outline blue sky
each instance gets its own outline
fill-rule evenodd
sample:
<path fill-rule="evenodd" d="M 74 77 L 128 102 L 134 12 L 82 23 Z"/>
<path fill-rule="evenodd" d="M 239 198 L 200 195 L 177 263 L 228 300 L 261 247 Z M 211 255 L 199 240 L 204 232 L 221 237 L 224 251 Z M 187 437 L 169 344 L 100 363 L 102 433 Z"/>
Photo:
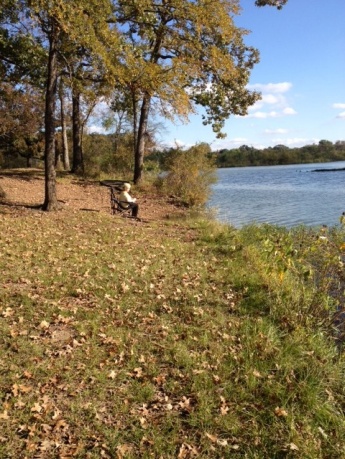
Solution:
<path fill-rule="evenodd" d="M 246 44 L 258 48 L 260 52 L 260 63 L 253 69 L 250 80 L 250 87 L 259 90 L 262 94 L 262 100 L 249 109 L 247 117 L 232 117 L 226 122 L 224 131 L 228 136 L 224 139 L 217 139 L 210 127 L 203 126 L 200 114 L 191 116 L 189 125 L 178 122 L 174 125 L 165 122 L 165 127 L 160 134 L 160 142 L 167 146 L 177 144 L 187 147 L 199 142 L 208 142 L 214 150 L 225 148 L 235 148 L 245 144 L 257 148 L 262 148 L 282 144 L 291 147 L 297 147 L 318 142 L 323 139 L 332 141 L 345 140 L 345 0 L 289 0 L 286 6 L 280 11 L 270 7 L 259 8 L 254 6 L 254 0 L 241 0 L 242 14 L 236 18 L 236 24 L 252 31 L 245 39 Z"/>

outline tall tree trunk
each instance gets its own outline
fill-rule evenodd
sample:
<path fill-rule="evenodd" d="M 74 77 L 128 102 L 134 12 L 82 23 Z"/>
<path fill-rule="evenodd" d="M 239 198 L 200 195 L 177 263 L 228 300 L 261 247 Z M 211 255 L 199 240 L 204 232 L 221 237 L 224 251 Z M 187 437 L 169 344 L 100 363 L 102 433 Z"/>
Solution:
<path fill-rule="evenodd" d="M 62 154 L 62 152 L 60 146 L 57 135 L 55 137 L 55 169 L 57 170 L 61 170 Z"/>
<path fill-rule="evenodd" d="M 6 196 L 6 194 L 1 185 L 0 186 L 0 199 L 4 199 Z"/>
<path fill-rule="evenodd" d="M 73 149 L 73 161 L 72 172 L 78 174 L 84 173 L 84 166 L 82 146 L 82 125 L 80 117 L 80 94 L 81 93 L 77 92 L 72 94 L 72 102 L 73 106 L 72 111 L 72 127 Z"/>
<path fill-rule="evenodd" d="M 62 144 L 62 156 L 63 166 L 65 171 L 70 170 L 69 152 L 67 135 L 66 120 L 66 113 L 65 115 L 66 108 L 63 87 L 63 82 L 61 78 L 59 87 L 60 109 L 60 120 L 61 124 Z"/>
<path fill-rule="evenodd" d="M 137 99 L 135 91 L 133 88 L 131 92 L 132 96 L 132 100 L 133 120 L 133 150 L 134 160 L 136 156 L 137 142 L 137 110 L 138 106 Z"/>
<path fill-rule="evenodd" d="M 145 95 L 143 99 L 141 108 L 140 113 L 140 117 L 137 135 L 136 144 L 134 163 L 134 182 L 135 184 L 139 183 L 142 178 L 143 164 L 144 160 L 145 146 L 147 131 L 148 118 L 150 106 L 151 98 L 149 95 Z"/>
<path fill-rule="evenodd" d="M 43 205 L 43 209 L 48 211 L 57 210 L 59 206 L 58 203 L 56 191 L 55 149 L 55 124 L 54 120 L 56 101 L 57 79 L 57 51 L 58 27 L 54 19 L 52 17 L 51 30 L 49 40 L 48 73 L 46 92 L 45 121 L 45 200 Z"/>

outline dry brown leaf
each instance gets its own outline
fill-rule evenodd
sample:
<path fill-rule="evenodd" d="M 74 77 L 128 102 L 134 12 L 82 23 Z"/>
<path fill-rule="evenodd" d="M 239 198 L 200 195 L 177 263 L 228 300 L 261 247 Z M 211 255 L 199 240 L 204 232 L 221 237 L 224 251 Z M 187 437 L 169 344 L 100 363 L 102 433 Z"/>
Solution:
<path fill-rule="evenodd" d="M 43 409 L 41 405 L 39 403 L 35 403 L 31 409 L 31 412 L 34 412 L 41 413 Z"/>
<path fill-rule="evenodd" d="M 193 458 L 199 456 L 199 454 L 196 448 L 186 443 L 183 443 L 180 448 L 179 451 L 178 455 L 178 459 L 186 459 Z"/>
<path fill-rule="evenodd" d="M 108 374 L 108 378 L 111 379 L 115 379 L 117 373 L 115 373 L 117 372 L 113 370 Z"/>
<path fill-rule="evenodd" d="M 12 393 L 14 397 L 17 397 L 19 394 L 19 388 L 17 384 L 14 384 L 12 387 Z"/>
<path fill-rule="evenodd" d="M 44 329 L 48 329 L 50 325 L 50 323 L 44 320 L 40 323 L 39 328 Z"/>
<path fill-rule="evenodd" d="M 3 317 L 9 317 L 13 315 L 14 313 L 14 311 L 10 308 L 8 308 L 2 312 Z"/>
<path fill-rule="evenodd" d="M 128 453 L 129 455 L 133 450 L 133 446 L 130 444 L 121 444 L 123 445 L 118 445 L 116 450 L 117 454 L 117 459 L 124 459 Z"/>
<path fill-rule="evenodd" d="M 262 376 L 260 372 L 256 370 L 253 370 L 253 375 L 258 378 L 262 378 Z"/>
<path fill-rule="evenodd" d="M 32 386 L 27 386 L 20 384 L 18 387 L 20 392 L 24 393 L 28 393 L 32 391 Z"/>
<path fill-rule="evenodd" d="M 65 420 L 61 419 L 60 420 L 59 419 L 55 425 L 54 430 L 54 431 L 61 430 L 67 430 L 69 427 L 68 423 Z"/>
<path fill-rule="evenodd" d="M 287 411 L 282 408 L 278 407 L 276 407 L 274 411 L 275 415 L 279 417 L 284 417 L 288 416 L 288 415 Z"/>
<path fill-rule="evenodd" d="M 46 439 L 41 442 L 39 450 L 40 449 L 42 451 L 47 451 L 51 448 L 54 443 Z"/>
<path fill-rule="evenodd" d="M 146 429 L 148 426 L 147 419 L 145 417 L 141 417 L 139 420 L 142 428 Z"/>
<path fill-rule="evenodd" d="M 218 439 L 215 435 L 209 434 L 211 433 L 206 432 L 205 434 L 207 438 L 208 438 L 214 443 L 216 443 Z"/>
<path fill-rule="evenodd" d="M 15 404 L 14 406 L 19 409 L 20 409 L 26 406 L 24 402 L 21 401 L 23 400 L 18 399 L 18 400 Z"/>
<path fill-rule="evenodd" d="M 128 291 L 130 287 L 125 283 L 122 283 L 121 286 L 122 292 L 124 293 Z"/>
<path fill-rule="evenodd" d="M 289 448 L 290 450 L 297 451 L 299 450 L 298 446 L 293 443 L 290 443 Z"/>

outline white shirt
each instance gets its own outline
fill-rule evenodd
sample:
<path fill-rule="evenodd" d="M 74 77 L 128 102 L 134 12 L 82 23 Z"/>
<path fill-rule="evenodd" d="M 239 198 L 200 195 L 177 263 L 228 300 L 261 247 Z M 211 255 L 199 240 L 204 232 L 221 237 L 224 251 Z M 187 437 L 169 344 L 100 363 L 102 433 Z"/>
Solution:
<path fill-rule="evenodd" d="M 129 193 L 126 191 L 122 191 L 119 198 L 120 202 L 126 202 L 130 203 L 132 202 L 136 202 L 136 199 L 131 197 Z"/>

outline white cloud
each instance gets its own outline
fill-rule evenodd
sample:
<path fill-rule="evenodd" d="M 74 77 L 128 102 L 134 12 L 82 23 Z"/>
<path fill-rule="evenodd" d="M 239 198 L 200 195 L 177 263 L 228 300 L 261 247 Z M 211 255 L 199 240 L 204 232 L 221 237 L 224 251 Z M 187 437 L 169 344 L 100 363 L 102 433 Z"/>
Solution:
<path fill-rule="evenodd" d="M 281 144 L 290 147 L 301 147 L 307 145 L 313 144 L 319 142 L 319 139 L 298 138 L 276 138 L 271 140 L 271 145 L 276 145 Z"/>
<path fill-rule="evenodd" d="M 277 95 L 269 94 L 262 94 L 262 100 L 261 98 L 262 103 L 267 104 L 274 105 L 272 104 L 277 104 L 281 103 L 281 98 L 276 96 Z"/>
<path fill-rule="evenodd" d="M 345 109 L 345 103 L 334 103 L 332 106 L 333 108 L 338 109 Z"/>
<path fill-rule="evenodd" d="M 244 138 L 232 138 L 234 139 L 230 139 L 218 140 L 212 144 L 212 150 L 217 151 L 223 149 L 233 149 L 238 148 L 243 145 L 248 145 L 248 139 Z"/>
<path fill-rule="evenodd" d="M 242 145 L 246 142 L 248 141 L 248 139 L 243 137 L 236 137 L 238 138 L 234 138 L 230 141 L 233 143 L 234 143 Z"/>
<path fill-rule="evenodd" d="M 250 106 L 248 110 L 252 112 L 252 111 L 261 110 L 266 105 L 275 105 L 277 106 L 282 105 L 282 106 L 286 105 L 286 102 L 284 97 L 278 96 L 271 94 L 261 94 L 261 99 L 251 106 Z"/>
<path fill-rule="evenodd" d="M 290 107 L 287 107 L 283 109 L 283 114 L 286 115 L 294 115 L 298 113 L 294 110 L 294 109 Z"/>
<path fill-rule="evenodd" d="M 275 118 L 282 116 L 276 111 L 265 112 L 261 111 L 256 111 L 258 112 L 255 112 L 246 116 L 248 118 L 256 118 L 260 119 Z"/>
<path fill-rule="evenodd" d="M 90 134 L 94 133 L 101 134 L 107 134 L 107 133 L 106 129 L 101 126 L 95 125 L 90 125 L 92 126 L 87 126 L 87 132 Z"/>
<path fill-rule="evenodd" d="M 337 109 L 345 109 L 345 103 L 333 103 L 332 106 L 332 108 Z M 344 119 L 345 117 L 345 112 L 342 112 L 340 113 L 335 117 L 339 119 Z"/>
<path fill-rule="evenodd" d="M 270 134 L 268 135 L 275 134 L 285 134 L 289 131 L 286 129 L 282 128 L 278 128 L 274 130 L 270 129 L 265 129 L 264 132 L 266 134 Z"/>
<path fill-rule="evenodd" d="M 283 82 L 281 83 L 275 83 L 261 84 L 261 83 L 250 85 L 247 87 L 253 90 L 257 90 L 261 92 L 261 99 L 248 109 L 249 114 L 245 117 L 260 119 L 276 118 L 286 116 L 295 115 L 297 112 L 290 105 L 285 94 L 292 88 L 292 83 L 288 82 Z"/>
<path fill-rule="evenodd" d="M 292 85 L 292 83 L 288 82 L 283 82 L 281 83 L 274 83 L 262 84 L 260 83 L 248 85 L 249 90 L 250 89 L 257 90 L 263 93 L 263 94 L 267 94 L 272 93 L 277 94 L 285 93 L 291 89 Z"/>

